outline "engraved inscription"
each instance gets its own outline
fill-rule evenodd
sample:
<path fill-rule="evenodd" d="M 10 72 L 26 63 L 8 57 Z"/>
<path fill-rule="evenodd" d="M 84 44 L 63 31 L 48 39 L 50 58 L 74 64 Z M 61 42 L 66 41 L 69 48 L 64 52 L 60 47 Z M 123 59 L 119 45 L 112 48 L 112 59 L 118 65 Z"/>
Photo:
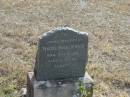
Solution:
<path fill-rule="evenodd" d="M 47 47 L 43 47 L 43 49 L 46 53 L 46 51 L 50 51 L 63 50 L 74 49 L 78 49 L 76 48 L 80 49 L 85 48 L 84 44 L 76 44 L 78 45 L 74 45 L 66 46 L 68 45 L 53 47 L 55 46 Z"/>
<path fill-rule="evenodd" d="M 47 42 L 51 44 L 54 43 L 58 44 L 61 43 L 67 43 L 76 42 L 80 42 L 84 40 L 77 38 L 79 37 L 75 37 L 74 39 L 67 40 L 63 40 L 57 41 L 59 40 L 55 40 L 51 41 L 53 40 L 49 41 Z"/>
<path fill-rule="evenodd" d="M 75 64 L 79 61 L 77 57 L 78 55 L 79 57 L 80 53 L 79 51 L 83 49 L 85 49 L 85 45 L 83 43 L 81 44 L 75 44 L 77 43 L 70 45 L 72 44 L 68 44 L 68 45 L 62 43 L 63 41 L 63 39 L 61 43 L 60 41 L 60 45 L 55 46 L 55 41 L 52 45 L 51 45 L 47 47 L 42 46 L 44 47 L 42 47 L 44 52 L 46 53 L 47 60 L 46 61 L 55 68 L 61 68 L 59 69 L 64 68 L 68 66 L 69 66 L 70 62 L 72 64 Z M 70 42 L 70 40 L 64 40 L 64 42 Z M 77 49 L 79 50 L 75 52 L 74 50 Z M 53 44 L 54 46 L 52 46 Z"/>

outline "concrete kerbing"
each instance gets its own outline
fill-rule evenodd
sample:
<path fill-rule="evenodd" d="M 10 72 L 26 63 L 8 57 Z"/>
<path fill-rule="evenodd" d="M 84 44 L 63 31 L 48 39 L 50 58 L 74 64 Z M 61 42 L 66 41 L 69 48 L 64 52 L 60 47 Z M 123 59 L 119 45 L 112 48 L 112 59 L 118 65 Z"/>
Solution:
<path fill-rule="evenodd" d="M 72 79 L 68 80 L 70 79 L 66 80 L 61 80 L 59 81 L 55 80 L 41 81 L 37 81 L 34 76 L 34 73 L 33 72 L 29 72 L 28 74 L 27 85 L 27 97 L 73 97 L 74 95 L 78 95 L 79 91 L 78 93 L 79 89 L 78 91 L 77 88 L 76 83 L 79 81 L 84 85 L 87 90 L 88 88 L 88 92 L 92 92 L 90 93 L 93 94 L 93 81 L 89 75 L 88 74 L 87 72 L 85 75 L 85 77 L 80 77 L 79 79 L 75 80 Z M 80 88 L 79 86 L 78 88 Z"/>

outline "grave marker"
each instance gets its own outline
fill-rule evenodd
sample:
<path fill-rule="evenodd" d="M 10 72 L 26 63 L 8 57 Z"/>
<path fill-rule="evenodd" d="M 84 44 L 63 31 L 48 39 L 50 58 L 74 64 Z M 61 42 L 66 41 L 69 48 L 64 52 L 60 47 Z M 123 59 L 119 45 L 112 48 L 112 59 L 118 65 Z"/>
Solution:
<path fill-rule="evenodd" d="M 67 27 L 65 28 L 60 28 L 53 30 L 49 32 L 44 33 L 42 37 L 40 38 L 38 46 L 38 50 L 36 58 L 35 71 L 35 75 L 37 80 L 56 80 L 63 79 L 74 78 L 83 77 L 85 72 L 85 68 L 87 61 L 88 41 L 88 37 L 87 33 L 83 32 L 79 32 L 74 30 Z"/>
<path fill-rule="evenodd" d="M 79 32 L 67 27 L 62 27 L 64 28 L 58 28 L 54 30 L 47 32 L 43 34 L 39 41 L 37 54 L 36 57 L 36 61 L 35 65 L 34 72 L 29 72 L 27 76 L 27 97 L 92 97 L 93 91 L 93 81 L 86 71 L 86 73 L 85 74 L 85 69 L 87 62 L 88 56 L 88 34 L 84 32 Z"/>

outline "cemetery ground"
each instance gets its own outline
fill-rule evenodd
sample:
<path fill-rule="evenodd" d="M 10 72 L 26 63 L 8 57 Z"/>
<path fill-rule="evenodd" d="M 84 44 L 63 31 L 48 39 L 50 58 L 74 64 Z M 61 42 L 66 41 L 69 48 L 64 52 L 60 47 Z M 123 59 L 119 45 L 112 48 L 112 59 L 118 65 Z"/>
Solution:
<path fill-rule="evenodd" d="M 130 1 L 128 0 L 86 0 L 86 2 L 81 2 L 81 0 L 21 0 L 0 0 L 0 97 L 19 97 L 20 93 L 20 89 L 26 85 L 26 76 L 27 72 L 33 70 L 35 62 L 35 57 L 37 46 L 38 36 L 47 31 L 59 26 L 68 26 L 78 30 L 88 32 L 89 36 L 89 59 L 86 69 L 93 78 L 95 82 L 94 91 L 94 97 L 130 97 Z"/>

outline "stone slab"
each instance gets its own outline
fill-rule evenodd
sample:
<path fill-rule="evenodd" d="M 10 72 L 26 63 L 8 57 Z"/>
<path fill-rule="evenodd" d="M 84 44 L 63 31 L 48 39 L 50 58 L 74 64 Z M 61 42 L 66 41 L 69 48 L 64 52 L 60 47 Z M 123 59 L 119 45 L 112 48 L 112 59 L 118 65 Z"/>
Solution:
<path fill-rule="evenodd" d="M 59 80 L 43 81 L 37 81 L 34 76 L 34 73 L 33 72 L 29 72 L 27 78 L 28 79 L 27 82 L 27 97 L 79 97 L 81 95 L 79 91 L 78 92 L 79 88 L 77 85 L 78 81 L 81 81 L 85 86 L 85 87 L 87 90 L 89 96 L 87 97 L 92 97 L 93 91 L 93 81 L 88 75 L 87 73 L 86 76 L 87 77 L 77 79 L 77 81 L 72 79 Z"/>
<path fill-rule="evenodd" d="M 36 78 L 38 81 L 51 80 L 65 79 L 70 78 L 74 78 L 83 77 L 85 72 L 85 68 L 87 63 L 88 56 L 88 34 L 85 32 L 83 32 L 77 31 L 68 27 L 61 27 L 48 32 L 42 33 L 44 34 L 40 37 L 38 45 L 38 49 L 36 57 L 35 70 L 34 70 Z"/>

